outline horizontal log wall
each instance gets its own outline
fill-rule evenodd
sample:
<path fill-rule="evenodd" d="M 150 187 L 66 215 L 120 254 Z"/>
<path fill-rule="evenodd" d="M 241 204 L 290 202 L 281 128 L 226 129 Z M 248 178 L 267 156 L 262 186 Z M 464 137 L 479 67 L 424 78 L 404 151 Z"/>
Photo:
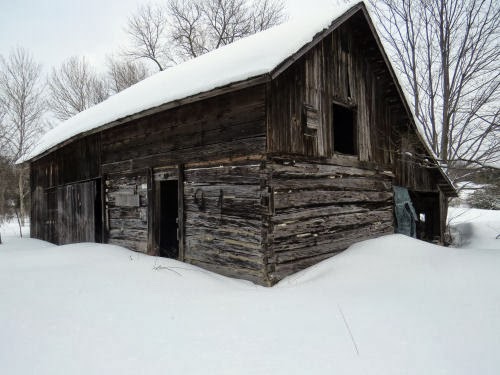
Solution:
<path fill-rule="evenodd" d="M 273 214 L 268 217 L 266 243 L 265 247 L 269 261 L 267 268 L 270 280 L 274 283 L 291 274 L 336 254 L 356 242 L 394 232 L 393 224 L 392 175 L 373 170 L 333 165 L 286 161 L 268 163 L 268 186 L 272 198 L 270 206 Z"/>
<path fill-rule="evenodd" d="M 230 165 L 185 169 L 184 195 L 185 229 L 185 261 L 225 275 L 246 279 L 264 285 L 269 285 L 265 271 L 266 259 L 262 250 L 262 213 L 267 210 L 267 205 L 262 200 L 262 191 L 261 180 L 262 168 L 261 163 L 256 164 Z"/>
<path fill-rule="evenodd" d="M 106 196 L 105 209 L 105 215 L 107 234 L 107 243 L 119 245 L 140 252 L 147 253 L 148 249 L 148 172 L 144 170 L 133 174 L 115 175 L 108 175 L 105 180 L 105 192 Z"/>

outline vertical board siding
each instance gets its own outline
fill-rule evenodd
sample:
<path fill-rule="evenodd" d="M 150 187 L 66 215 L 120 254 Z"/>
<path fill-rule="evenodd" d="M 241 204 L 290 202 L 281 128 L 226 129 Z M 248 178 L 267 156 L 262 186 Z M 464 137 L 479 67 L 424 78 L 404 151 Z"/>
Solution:
<path fill-rule="evenodd" d="M 58 214 L 58 244 L 64 244 L 82 242 L 95 242 L 95 203 L 97 186 L 95 181 L 89 181 L 87 182 L 67 185 L 57 188 Z"/>
<path fill-rule="evenodd" d="M 309 156 L 311 161 L 318 162 L 335 156 L 346 157 L 335 152 L 333 145 L 332 102 L 337 102 L 353 108 L 356 114 L 357 136 L 357 160 L 362 163 L 367 162 L 391 169 L 396 176 L 397 183 L 408 188 L 425 191 L 432 189 L 437 192 L 434 179 L 438 171 L 421 166 L 414 162 L 409 162 L 405 155 L 408 150 L 408 141 L 411 140 L 418 154 L 426 153 L 409 124 L 410 120 L 389 70 L 362 15 L 358 14 L 353 17 L 328 35 L 290 67 L 271 82 L 270 89 L 269 119 L 267 147 L 269 154 L 274 156 L 287 155 Z M 319 126 L 315 132 L 309 131 L 301 119 L 304 106 L 311 106 L 319 111 Z"/>
<path fill-rule="evenodd" d="M 94 236 L 92 224 L 95 219 L 94 212 L 95 184 L 94 180 L 100 177 L 100 135 L 92 135 L 71 143 L 31 163 L 30 168 L 30 180 L 32 201 L 31 208 L 31 237 L 40 239 L 59 244 L 82 241 L 94 241 Z M 89 204 L 91 207 L 78 210 L 73 212 L 72 209 L 79 209 L 80 204 Z M 82 223 L 83 227 L 75 226 L 77 222 Z M 58 210 L 65 210 L 59 214 Z M 79 202 L 74 199 L 84 200 Z M 75 218 L 70 218 L 71 214 Z"/>
<path fill-rule="evenodd" d="M 65 185 L 48 189 L 37 187 L 33 193 L 32 198 L 34 203 L 32 205 L 31 236 L 58 244 L 66 244 L 80 242 L 93 242 L 96 240 L 95 236 L 96 214 L 95 209 L 96 189 L 100 188 L 95 180 L 90 181 Z"/>

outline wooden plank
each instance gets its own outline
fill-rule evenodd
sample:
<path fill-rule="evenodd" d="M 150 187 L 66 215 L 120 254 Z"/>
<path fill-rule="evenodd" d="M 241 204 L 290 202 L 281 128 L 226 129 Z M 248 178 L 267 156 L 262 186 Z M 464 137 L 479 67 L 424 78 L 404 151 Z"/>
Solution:
<path fill-rule="evenodd" d="M 154 168 L 166 165 L 204 161 L 210 163 L 214 160 L 226 157 L 236 158 L 240 158 L 246 155 L 254 155 L 260 152 L 264 153 L 265 145 L 265 137 L 253 137 L 255 138 L 242 139 L 230 141 L 223 143 L 177 150 L 176 152 L 162 153 L 150 155 L 135 159 L 103 164 L 102 169 L 104 173 L 120 173 L 141 170 L 145 168 Z"/>
<path fill-rule="evenodd" d="M 351 177 L 340 177 L 332 176 L 328 178 L 318 179 L 309 179 L 305 178 L 295 179 L 280 179 L 274 178 L 271 184 L 275 191 L 284 190 L 304 190 L 308 189 L 321 190 L 339 190 L 362 191 L 391 191 L 392 187 L 391 181 L 389 180 L 361 177 L 357 178 Z"/>
<path fill-rule="evenodd" d="M 212 184 L 227 184 L 228 182 L 233 183 L 237 180 L 238 184 L 251 185 L 255 185 L 260 183 L 260 163 L 249 165 L 219 165 L 208 167 L 192 168 L 186 169 L 185 174 L 186 182 L 197 181 L 201 181 L 203 185 Z"/>
<path fill-rule="evenodd" d="M 362 232 L 361 226 L 370 223 L 381 223 L 388 222 L 392 223 L 393 213 L 391 208 L 387 210 L 382 210 L 359 213 L 352 213 L 340 215 L 303 219 L 299 221 L 280 223 L 273 226 L 272 239 L 278 239 L 282 243 L 281 237 L 293 237 L 290 239 L 293 243 L 297 238 L 305 237 L 307 235 L 313 236 L 322 233 L 334 230 L 338 228 L 357 228 Z"/>
<path fill-rule="evenodd" d="M 298 162 L 288 159 L 286 160 L 282 160 L 282 163 L 269 163 L 274 178 L 314 178 L 337 177 L 374 177 L 384 179 L 390 179 L 392 176 L 390 171 L 385 173 L 379 171 L 373 168 L 363 168 L 346 166 L 335 164 L 325 164 L 326 160 L 321 164 L 319 163 L 308 162 L 302 161 Z"/>
<path fill-rule="evenodd" d="M 394 226 L 392 221 L 386 221 L 382 222 L 365 222 L 353 227 L 339 227 L 320 232 L 312 233 L 306 233 L 309 235 L 283 237 L 275 239 L 270 239 L 273 241 L 272 245 L 276 255 L 283 253 L 288 253 L 297 250 L 304 251 L 315 246 L 336 246 L 336 250 L 343 250 L 341 245 L 338 246 L 333 244 L 347 240 L 352 241 L 349 245 L 362 240 L 362 238 L 375 238 L 381 235 L 389 233 L 394 233 Z"/>
<path fill-rule="evenodd" d="M 107 235 L 107 239 L 108 243 L 117 244 L 136 251 L 147 253 L 151 251 L 151 239 L 150 235 L 151 229 L 151 219 L 152 211 L 148 209 L 152 193 L 151 191 L 152 175 L 150 170 L 144 170 L 131 174 L 118 174 L 108 175 L 105 181 L 106 189 L 106 207 L 108 215 L 108 223 L 109 227 Z M 116 196 L 123 194 L 136 194 L 139 198 L 139 207 L 122 206 L 120 200 L 116 200 Z"/>
<path fill-rule="evenodd" d="M 350 213 L 359 213 L 368 212 L 371 210 L 369 207 L 360 205 L 349 205 L 335 205 L 315 207 L 310 207 L 297 209 L 293 208 L 285 211 L 283 210 L 277 213 L 270 218 L 271 222 L 274 224 L 293 222 L 300 221 L 304 219 L 345 214 Z"/>
<path fill-rule="evenodd" d="M 292 191 L 291 193 L 285 192 L 274 192 L 274 204 L 276 210 L 294 207 L 302 207 L 312 205 L 328 205 L 338 203 L 376 202 L 384 202 L 391 201 L 392 197 L 392 192 L 366 191 L 340 191 L 316 190 L 314 191 Z"/>
<path fill-rule="evenodd" d="M 178 167 L 178 235 L 179 257 L 179 261 L 184 261 L 185 257 L 185 222 L 184 199 L 185 171 L 183 164 L 179 164 Z"/>

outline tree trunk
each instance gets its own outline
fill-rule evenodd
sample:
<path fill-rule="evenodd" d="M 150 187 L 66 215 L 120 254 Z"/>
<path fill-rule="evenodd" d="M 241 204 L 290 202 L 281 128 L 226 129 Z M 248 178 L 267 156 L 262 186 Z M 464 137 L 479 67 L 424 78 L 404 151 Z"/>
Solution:
<path fill-rule="evenodd" d="M 19 187 L 19 217 L 21 225 L 24 226 L 25 224 L 25 217 L 24 196 L 24 170 L 22 166 L 21 166 L 19 170 L 18 189 Z"/>

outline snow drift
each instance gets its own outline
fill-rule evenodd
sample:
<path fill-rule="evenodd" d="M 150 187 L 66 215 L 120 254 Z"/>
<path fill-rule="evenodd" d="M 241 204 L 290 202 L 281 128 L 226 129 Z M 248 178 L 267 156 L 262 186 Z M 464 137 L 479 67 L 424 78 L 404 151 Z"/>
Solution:
<path fill-rule="evenodd" d="M 146 256 L 110 245 L 85 244 L 58 246 L 35 240 L 6 237 L 6 244 L 0 246 L 0 364 L 5 374 L 146 374 L 157 373 L 180 374 L 263 374 L 497 374 L 500 370 L 498 351 L 500 340 L 500 251 L 465 250 L 439 247 L 399 235 L 393 235 L 357 244 L 343 253 L 284 280 L 273 288 L 259 287 L 247 282 L 227 278 L 176 261 Z"/>

